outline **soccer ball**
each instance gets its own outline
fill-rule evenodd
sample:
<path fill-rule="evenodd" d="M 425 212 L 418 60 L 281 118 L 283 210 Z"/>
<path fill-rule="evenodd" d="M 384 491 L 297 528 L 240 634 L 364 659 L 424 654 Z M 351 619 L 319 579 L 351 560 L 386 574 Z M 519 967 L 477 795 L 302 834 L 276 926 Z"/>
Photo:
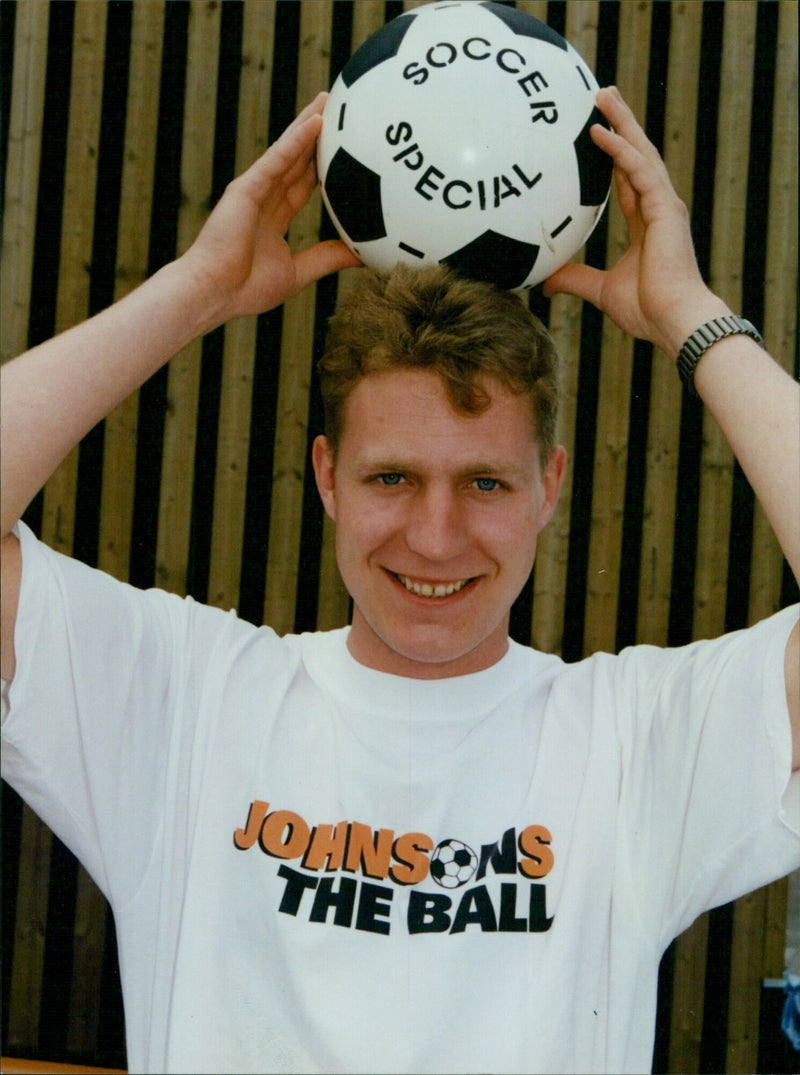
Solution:
<path fill-rule="evenodd" d="M 333 85 L 325 107 L 317 161 L 324 202 L 341 237 L 366 265 L 386 273 L 399 261 L 420 267 L 443 262 L 471 278 L 489 280 L 510 291 L 530 288 L 557 270 L 580 249 L 597 223 L 609 195 L 612 162 L 589 138 L 591 124 L 606 122 L 593 103 L 598 82 L 575 50 L 551 28 L 524 12 L 499 3 L 470 0 L 445 0 L 405 12 L 386 24 L 354 53 Z"/>
<path fill-rule="evenodd" d="M 478 858 L 475 852 L 466 844 L 456 839 L 445 839 L 439 843 L 435 849 L 431 858 L 430 873 L 434 880 L 442 887 L 451 889 L 459 887 L 468 882 L 474 876 L 478 863 Z"/>

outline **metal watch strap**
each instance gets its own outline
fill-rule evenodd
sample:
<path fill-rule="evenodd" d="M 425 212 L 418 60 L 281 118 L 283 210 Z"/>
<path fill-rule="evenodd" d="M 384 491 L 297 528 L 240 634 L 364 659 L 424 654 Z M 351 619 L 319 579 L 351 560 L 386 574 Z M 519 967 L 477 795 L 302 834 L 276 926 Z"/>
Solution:
<path fill-rule="evenodd" d="M 724 338 L 734 335 L 747 335 L 763 346 L 763 338 L 754 325 L 745 319 L 734 315 L 727 315 L 707 321 L 691 334 L 682 346 L 677 358 L 677 366 L 681 379 L 689 392 L 694 396 L 698 395 L 694 385 L 694 372 L 701 357 L 713 344 Z"/>

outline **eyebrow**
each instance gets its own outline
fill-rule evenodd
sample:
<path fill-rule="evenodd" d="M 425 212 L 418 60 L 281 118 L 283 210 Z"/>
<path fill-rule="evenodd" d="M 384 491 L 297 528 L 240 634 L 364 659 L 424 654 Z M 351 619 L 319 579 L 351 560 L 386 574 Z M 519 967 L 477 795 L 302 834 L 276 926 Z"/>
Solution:
<path fill-rule="evenodd" d="M 524 477 L 529 474 L 529 468 L 513 464 L 505 464 L 501 462 L 499 463 L 490 463 L 471 465 L 463 470 L 461 474 L 466 477 L 483 475 L 484 474 L 501 474 L 507 476 L 513 476 Z"/>
<path fill-rule="evenodd" d="M 486 462 L 470 463 L 455 472 L 458 478 L 463 479 L 491 475 L 501 475 L 507 477 L 526 478 L 530 476 L 529 468 L 516 464 L 504 463 L 500 460 L 492 463 Z M 419 474 L 420 465 L 409 460 L 404 462 L 397 458 L 379 458 L 372 461 L 366 460 L 357 465 L 358 472 L 367 473 L 406 473 Z"/>

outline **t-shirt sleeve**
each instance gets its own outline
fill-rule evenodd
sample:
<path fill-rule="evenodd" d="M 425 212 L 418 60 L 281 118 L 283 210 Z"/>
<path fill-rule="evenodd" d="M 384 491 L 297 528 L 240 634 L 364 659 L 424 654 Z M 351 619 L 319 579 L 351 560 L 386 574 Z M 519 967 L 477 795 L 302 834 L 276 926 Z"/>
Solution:
<path fill-rule="evenodd" d="M 20 523 L 23 575 L 15 635 L 17 670 L 8 692 L 8 711 L 3 722 L 2 775 L 79 858 L 111 901 L 124 902 L 134 893 L 148 865 L 163 812 L 169 774 L 186 756 L 191 729 L 176 727 L 174 713 L 192 710 L 186 692 L 202 684 L 203 666 L 213 662 L 215 644 L 237 621 L 233 616 L 157 590 L 140 591 L 45 547 Z"/>
<path fill-rule="evenodd" d="M 663 948 L 704 911 L 732 900 L 800 866 L 800 773 L 791 773 L 792 748 L 784 669 L 786 643 L 798 616 L 798 608 L 789 608 L 749 629 L 669 651 L 641 645 L 621 654 L 617 667 L 624 703 L 617 715 L 622 752 L 620 869 L 626 874 L 642 924 Z"/>

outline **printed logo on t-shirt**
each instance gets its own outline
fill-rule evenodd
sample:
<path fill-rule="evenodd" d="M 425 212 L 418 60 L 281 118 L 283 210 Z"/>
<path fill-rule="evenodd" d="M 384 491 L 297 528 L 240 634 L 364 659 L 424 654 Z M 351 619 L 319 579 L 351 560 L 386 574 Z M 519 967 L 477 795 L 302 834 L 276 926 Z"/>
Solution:
<path fill-rule="evenodd" d="M 447 837 L 438 841 L 424 832 L 400 832 L 352 821 L 311 825 L 298 813 L 287 809 L 272 809 L 269 801 L 253 800 L 244 826 L 233 831 L 234 846 L 244 852 L 256 847 L 271 858 L 284 860 L 277 873 L 285 885 L 278 910 L 285 914 L 386 935 L 391 931 L 391 908 L 397 889 L 408 890 L 405 923 L 410 934 L 428 933 L 459 934 L 474 926 L 485 932 L 547 932 L 554 918 L 547 916 L 545 878 L 555 864 L 550 831 L 539 824 L 507 829 L 496 842 L 481 845 L 479 852 L 461 838 Z M 499 886 L 485 883 L 497 875 L 501 878 Z"/>

